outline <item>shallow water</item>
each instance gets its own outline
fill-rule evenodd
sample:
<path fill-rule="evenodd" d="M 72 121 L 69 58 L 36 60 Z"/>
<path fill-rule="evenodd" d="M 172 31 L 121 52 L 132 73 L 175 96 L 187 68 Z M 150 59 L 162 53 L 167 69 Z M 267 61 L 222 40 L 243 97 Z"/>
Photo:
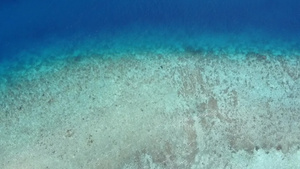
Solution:
<path fill-rule="evenodd" d="M 0 12 L 2 21 L 0 28 L 0 118 L 0 168 L 8 169 L 25 168 L 152 168 L 284 168 L 299 168 L 300 148 L 299 138 L 300 134 L 300 74 L 299 15 L 296 1 L 229 1 L 225 3 L 216 0 L 208 2 L 184 1 L 138 1 L 129 3 L 121 1 L 72 1 L 72 4 L 54 0 L 49 2 L 16 0 L 3 2 L 0 7 Z"/>

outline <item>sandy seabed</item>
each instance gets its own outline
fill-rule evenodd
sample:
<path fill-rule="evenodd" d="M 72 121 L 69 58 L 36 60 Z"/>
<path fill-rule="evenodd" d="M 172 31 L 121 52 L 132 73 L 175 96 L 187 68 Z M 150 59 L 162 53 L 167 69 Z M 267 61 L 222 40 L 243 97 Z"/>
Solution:
<path fill-rule="evenodd" d="M 0 169 L 60 169 L 64 168 L 127 169 L 169 169 L 230 168 L 234 169 L 245 168 L 279 168 L 283 169 L 300 168 L 300 57 L 278 57 L 263 53 L 251 52 L 245 53 L 238 59 L 232 58 L 221 52 L 202 51 L 186 48 L 185 52 L 156 54 L 144 52 L 131 54 L 120 54 L 120 57 L 105 57 L 95 54 L 88 56 L 78 56 L 53 64 L 41 63 L 24 71 L 14 78 L 4 77 L 5 82 L 1 89 L 0 98 Z"/>

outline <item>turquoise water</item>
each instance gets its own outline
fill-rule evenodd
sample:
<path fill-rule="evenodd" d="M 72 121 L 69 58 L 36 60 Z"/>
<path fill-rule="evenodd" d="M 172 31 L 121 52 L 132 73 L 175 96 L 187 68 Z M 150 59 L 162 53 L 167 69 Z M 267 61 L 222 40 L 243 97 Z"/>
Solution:
<path fill-rule="evenodd" d="M 298 11 L 299 2 L 293 1 L 232 1 L 222 2 L 217 0 L 206 2 L 190 0 L 186 1 L 117 1 L 95 0 L 67 2 L 54 0 L 45 2 L 16 0 L 1 2 L 0 7 L 0 106 L 0 168 L 9 169 L 24 168 L 77 168 L 134 169 L 147 168 L 151 169 L 200 168 L 281 168 L 299 168 L 300 152 L 300 126 L 298 122 L 300 118 L 300 45 L 299 41 L 300 15 Z"/>

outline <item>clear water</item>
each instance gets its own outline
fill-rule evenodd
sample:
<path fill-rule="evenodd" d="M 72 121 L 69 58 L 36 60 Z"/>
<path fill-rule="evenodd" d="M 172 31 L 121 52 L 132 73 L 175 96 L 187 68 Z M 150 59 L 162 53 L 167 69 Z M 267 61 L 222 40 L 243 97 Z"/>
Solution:
<path fill-rule="evenodd" d="M 298 122 L 300 117 L 300 2 L 293 0 L 254 0 L 250 1 L 238 0 L 221 1 L 177 0 L 133 0 L 129 1 L 113 0 L 75 0 L 71 1 L 3 0 L 0 5 L 0 168 L 299 168 L 300 152 L 300 126 Z"/>
<path fill-rule="evenodd" d="M 1 1 L 1 24 L 0 29 L 1 55 L 1 59 L 7 59 L 13 56 L 21 50 L 25 50 L 30 47 L 34 48 L 46 39 L 55 37 L 64 39 L 78 35 L 89 37 L 110 32 L 121 31 L 125 28 L 134 25 L 151 29 L 155 29 L 159 27 L 172 34 L 172 31 L 177 30 L 185 31 L 195 33 L 201 33 L 206 31 L 225 34 L 229 33 L 236 34 L 247 31 L 261 31 L 272 38 L 292 38 L 299 39 L 300 17 L 299 6 L 299 2 L 294 0 L 283 1 L 277 0 L 266 0 L 244 1 L 231 0 L 226 2 L 222 2 L 217 0 L 209 1 L 198 1 L 194 0 L 182 1 L 173 1 L 169 0 L 163 1 L 121 1 L 115 0 L 111 1 L 99 0 L 101 1 L 92 0 L 84 1 L 76 0 L 71 3 L 54 0 L 45 2 L 33 0 L 26 1 L 18 0 L 14 1 Z M 135 32 L 134 27 L 130 31 Z"/>

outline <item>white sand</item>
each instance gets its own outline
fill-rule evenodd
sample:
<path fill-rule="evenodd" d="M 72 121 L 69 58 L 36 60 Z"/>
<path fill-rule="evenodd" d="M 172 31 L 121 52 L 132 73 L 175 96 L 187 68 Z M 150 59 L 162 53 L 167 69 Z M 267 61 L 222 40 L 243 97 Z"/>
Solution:
<path fill-rule="evenodd" d="M 199 52 L 188 49 L 177 52 L 145 52 L 106 54 L 94 54 L 84 58 L 77 57 L 46 63 L 39 63 L 32 67 L 14 72 L 17 76 L 12 78 L 4 77 L 5 81 L 0 94 L 0 169 L 39 169 L 44 168 L 55 169 L 68 168 L 72 169 L 81 168 L 126 168 L 130 169 L 149 168 L 153 169 L 166 168 L 279 168 L 283 169 L 300 168 L 300 122 L 300 61 L 298 55 L 287 58 L 273 56 L 269 53 L 261 55 L 247 52 L 229 53 L 232 49 Z"/>

